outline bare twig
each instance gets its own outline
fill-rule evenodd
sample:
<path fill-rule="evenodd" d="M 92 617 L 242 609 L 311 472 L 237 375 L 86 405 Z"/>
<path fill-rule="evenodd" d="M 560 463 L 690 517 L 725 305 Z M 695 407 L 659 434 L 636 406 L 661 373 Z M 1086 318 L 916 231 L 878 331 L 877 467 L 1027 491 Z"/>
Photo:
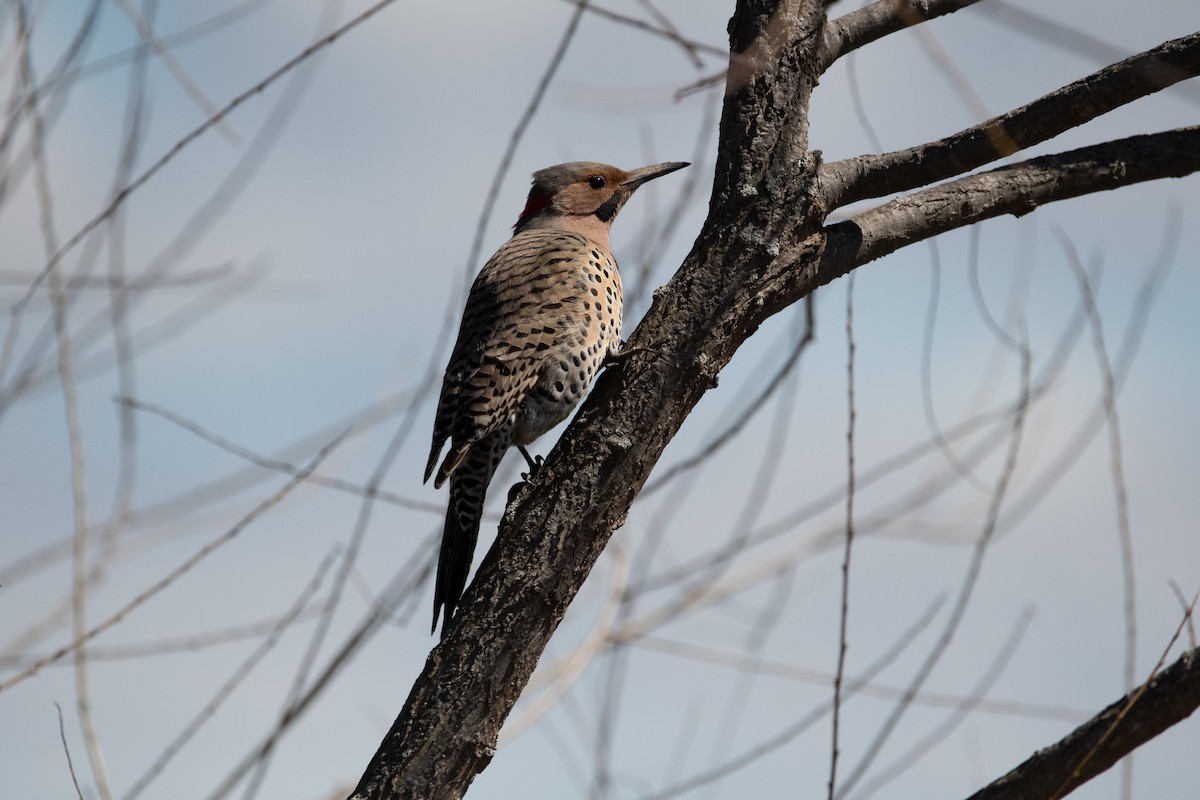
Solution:
<path fill-rule="evenodd" d="M 873 151 L 878 153 L 883 151 L 883 146 L 870 119 L 863 101 L 856 65 L 856 59 L 854 54 L 850 54 L 847 59 L 846 66 L 852 104 L 856 117 Z"/>
<path fill-rule="evenodd" d="M 206 800 L 217 800 L 224 797 L 273 750 L 283 736 L 301 717 L 314 700 L 318 698 L 358 651 L 386 621 L 400 603 L 413 595 L 415 589 L 426 581 L 434 566 L 435 538 L 441 534 L 441 525 L 424 539 L 424 551 L 430 556 L 423 560 L 410 560 L 393 578 L 361 621 L 344 641 L 325 666 L 275 724 L 264 739 L 235 766 L 208 796 Z"/>
<path fill-rule="evenodd" d="M 853 301 L 854 273 L 847 280 L 845 328 L 847 340 L 847 406 L 848 418 L 846 439 L 847 443 L 847 480 L 844 551 L 841 569 L 841 599 L 839 625 L 838 648 L 833 685 L 832 716 L 832 739 L 828 793 L 829 800 L 835 798 L 837 783 L 837 765 L 839 753 L 839 727 L 841 711 L 845 658 L 848 646 L 847 637 L 849 611 L 849 589 L 852 548 L 854 537 L 854 505 L 856 485 L 855 456 L 855 437 L 856 417 L 854 373 L 856 348 L 853 324 Z"/>
<path fill-rule="evenodd" d="M 832 710 L 832 701 L 817 707 L 780 732 L 746 751 L 694 776 L 647 797 L 642 800 L 664 800 L 681 795 L 722 778 L 738 770 L 787 744 L 806 731 Z M 855 681 L 849 682 L 846 694 L 847 698 L 853 695 L 855 686 L 868 684 L 879 674 L 901 656 L 908 646 L 914 642 L 917 635 L 929 625 L 942 604 L 941 597 L 933 602 L 919 618 L 878 658 L 863 671 Z"/>
<path fill-rule="evenodd" d="M 137 660 L 178 653 L 193 653 L 203 650 L 249 639 L 259 639 L 269 634 L 280 623 L 280 617 L 276 615 L 265 619 L 189 635 L 107 646 L 93 646 L 88 648 L 89 662 L 106 661 Z M 17 669 L 39 660 L 42 656 L 32 656 L 25 654 L 0 655 L 0 668 Z M 296 617 L 295 622 L 301 622 L 315 617 L 318 612 L 311 605 Z M 49 666 L 61 665 L 57 663 Z"/>
<path fill-rule="evenodd" d="M 1189 602 L 1177 582 L 1172 579 L 1168 582 L 1179 603 L 1182 610 L 1186 617 L 1190 649 L 1197 649 L 1197 637 L 1195 625 L 1194 615 L 1188 614 Z"/>
<path fill-rule="evenodd" d="M 1101 376 L 1103 402 L 1108 431 L 1110 463 L 1116 509 L 1119 547 L 1122 567 L 1125 626 L 1125 648 L 1124 689 L 1129 693 L 1134 687 L 1137 651 L 1136 594 L 1133 543 L 1129 514 L 1127 487 L 1124 474 L 1119 418 L 1116 406 L 1116 384 L 1093 289 L 1073 243 L 1061 228 L 1058 234 L 1069 264 L 1078 282 L 1092 332 L 1093 345 Z M 1127 800 L 1132 796 L 1132 777 L 1133 755 L 1122 761 L 1122 797 Z"/>
<path fill-rule="evenodd" d="M 126 0 L 113 0 L 114 4 L 130 19 L 149 48 L 160 59 L 188 96 L 203 112 L 206 117 L 213 117 L 220 113 L 220 109 L 209 99 L 168 47 L 156 34 L 150 21 Z M 240 144 L 240 138 L 228 123 L 223 120 L 217 125 L 217 130 L 232 144 Z"/>
<path fill-rule="evenodd" d="M 1130 316 L 1114 365 L 1115 388 L 1120 391 L 1138 352 L 1142 339 L 1150 320 L 1155 301 L 1163 286 L 1177 254 L 1183 227 L 1183 212 L 1180 206 L 1172 205 L 1166 217 L 1158 253 L 1152 263 L 1131 304 Z M 1046 498 L 1079 459 L 1088 445 L 1104 425 L 1104 407 L 1102 403 L 1081 422 L 1059 454 L 1033 476 L 1027 489 L 1015 498 L 1002 522 L 1002 529 L 1009 530 L 1014 528 Z"/>
<path fill-rule="evenodd" d="M 654 636 L 641 636 L 629 642 L 635 647 L 708 665 L 723 667 L 745 673 L 753 673 L 773 678 L 823 687 L 831 685 L 834 676 L 827 671 L 805 668 L 786 663 L 733 653 L 707 646 Z M 1061 721 L 1078 723 L 1088 718 L 1090 712 L 1065 706 L 1034 704 L 1021 701 L 990 699 L 982 697 L 927 691 L 922 691 L 912 698 L 913 705 L 943 709 L 970 709 L 982 713 L 1031 719 Z M 900 700 L 908 688 L 852 678 L 843 681 L 848 693 L 886 700 Z M 940 610 L 945 598 L 941 597 L 932 607 Z"/>
<path fill-rule="evenodd" d="M 141 794 L 150 783 L 159 776 L 169 763 L 217 711 L 234 691 L 250 674 L 263 658 L 271 652 L 287 629 L 296 622 L 323 580 L 327 571 L 334 562 L 339 546 L 335 546 L 333 550 L 323 558 L 310 580 L 287 611 L 276 621 L 266 637 L 218 689 L 206 704 L 166 747 L 134 783 L 122 800 L 132 800 Z"/>
<path fill-rule="evenodd" d="M 330 33 L 314 42 L 249 89 L 236 97 L 218 112 L 177 142 L 162 156 L 117 194 L 109 204 L 83 226 L 55 252 L 14 308 L 14 314 L 20 312 L 30 300 L 44 278 L 57 267 L 63 258 L 118 209 L 131 194 L 147 182 L 189 145 L 210 129 L 217 125 L 248 100 L 262 93 L 268 87 L 319 51 L 330 45 L 343 35 L 369 19 L 395 0 L 379 0 L 377 2 Z"/>
<path fill-rule="evenodd" d="M 503 182 L 510 167 L 517 148 L 536 112 L 574 37 L 584 13 L 588 7 L 588 0 L 579 0 L 560 39 L 557 46 L 539 80 L 533 94 L 512 131 L 485 198 L 465 265 L 466 274 L 471 274 L 476 270 L 488 224 Z"/>
<path fill-rule="evenodd" d="M 968 697 L 938 726 L 915 742 L 889 765 L 881 770 L 855 794 L 854 800 L 865 800 L 917 764 L 958 727 L 966 717 L 981 706 L 990 690 L 1003 674 L 1011 660 L 1016 654 L 1033 617 L 1033 609 L 1026 609 L 1019 617 L 1012 630 L 999 649 L 992 663 L 978 681 Z"/>
<path fill-rule="evenodd" d="M 79 800 L 84 800 L 83 794 L 80 787 L 73 764 L 66 738 L 62 709 L 58 702 L 54 703 L 57 713 L 59 725 L 60 737 L 67 762 L 72 782 Z"/>
<path fill-rule="evenodd" d="M 679 33 L 664 15 L 654 14 L 660 21 L 661 27 L 657 27 L 639 19 L 610 10 L 582 0 L 565 0 L 575 5 L 587 5 L 588 12 L 611 21 L 667 39 L 678 44 L 696 68 L 702 67 L 701 53 L 720 58 L 728 57 L 727 49 L 710 45 L 686 38 Z M 649 4 L 642 0 L 643 5 Z"/>
<path fill-rule="evenodd" d="M 963 479 L 982 492 L 990 491 L 979 477 L 960 459 L 940 426 L 934 404 L 933 379 L 933 345 L 939 306 L 941 285 L 941 269 L 940 252 L 936 238 L 929 241 L 931 259 L 930 290 L 925 323 L 921 359 L 921 384 L 924 415 L 932 439 L 938 446 L 946 460 Z"/>
<path fill-rule="evenodd" d="M 196 435 L 202 439 L 255 465 L 294 476 L 300 472 L 302 468 L 291 463 L 256 453 L 204 428 L 200 425 L 156 404 L 124 396 L 115 399 L 122 406 L 154 414 Z M 415 500 L 377 487 L 364 486 L 345 480 L 312 473 L 307 480 L 313 484 L 360 496 L 370 495 L 383 502 L 410 509 L 438 513 L 444 510 L 441 504 Z M 418 405 L 419 396 L 412 405 Z"/>
<path fill-rule="evenodd" d="M 986 553 L 996 530 L 999 515 L 1015 470 L 1022 442 L 1029 399 L 1031 354 L 1022 336 L 1020 354 L 1020 383 L 1017 412 L 1013 420 L 1008 450 L 995 486 L 980 535 L 975 545 L 970 562 L 949 617 L 938 639 L 923 660 L 909 686 L 909 692 L 894 708 L 881 725 L 856 766 L 843 783 L 839 796 L 844 797 L 863 777 L 909 707 L 910 698 L 920 690 L 950 645 L 965 614 L 978 580 Z"/>
<path fill-rule="evenodd" d="M 87 589 L 87 559 L 89 544 L 89 526 L 87 520 L 87 479 L 81 411 L 74 369 L 66 302 L 61 275 L 51 275 L 50 290 L 57 355 L 57 368 L 63 395 L 70 454 L 74 538 L 72 551 L 71 616 L 73 637 L 81 637 L 86 629 Z M 21 82 L 26 91 L 25 114 L 29 120 L 36 192 L 39 203 L 39 217 L 46 254 L 49 258 L 58 248 L 52 194 L 46 161 L 44 124 L 32 90 L 35 84 L 30 48 L 22 47 L 19 63 Z M 74 666 L 76 707 L 98 794 L 105 800 L 113 797 L 107 768 L 91 708 L 86 651 L 81 648 L 75 651 Z M 26 15 L 24 2 L 15 2 L 18 29 L 25 40 L 32 29 Z"/>
<path fill-rule="evenodd" d="M 104 621 L 16 675 L 0 683 L 0 691 L 6 690 L 41 671 L 46 666 L 73 652 L 123 620 L 127 615 L 160 593 L 212 553 L 235 538 L 239 533 L 280 502 L 307 478 L 346 435 L 348 431 L 340 435 L 320 450 L 303 470 L 272 495 L 260 503 L 233 526 L 218 537 L 207 544 L 160 580 L 144 591 Z"/>

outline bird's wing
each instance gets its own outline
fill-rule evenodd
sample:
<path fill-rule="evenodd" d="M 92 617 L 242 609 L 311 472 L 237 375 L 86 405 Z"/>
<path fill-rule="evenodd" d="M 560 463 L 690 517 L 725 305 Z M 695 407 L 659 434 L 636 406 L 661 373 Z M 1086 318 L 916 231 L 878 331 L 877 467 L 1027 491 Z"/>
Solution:
<path fill-rule="evenodd" d="M 451 450 L 438 472 L 437 486 L 458 466 L 471 444 L 493 432 L 512 415 L 537 382 L 540 367 L 555 344 L 569 334 L 565 326 L 577 326 L 580 315 L 580 270 L 572 267 L 581 257 L 585 263 L 594 244 L 579 234 L 560 231 L 532 230 L 516 234 L 486 263 L 470 289 L 457 340 L 445 374 L 434 427 L 433 443 L 426 471 L 427 481 L 447 438 L 452 440 Z"/>

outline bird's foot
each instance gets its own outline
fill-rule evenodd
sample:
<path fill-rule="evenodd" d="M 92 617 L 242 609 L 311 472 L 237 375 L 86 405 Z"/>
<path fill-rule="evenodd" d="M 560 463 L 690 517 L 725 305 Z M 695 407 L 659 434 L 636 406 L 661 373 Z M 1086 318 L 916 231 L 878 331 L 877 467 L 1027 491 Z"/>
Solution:
<path fill-rule="evenodd" d="M 525 459 L 529 467 L 529 472 L 525 473 L 521 473 L 522 482 L 526 482 L 539 472 L 544 463 L 544 459 L 541 455 L 531 457 L 523 445 L 516 445 L 519 451 Z"/>
<path fill-rule="evenodd" d="M 544 460 L 542 456 L 531 456 L 523 445 L 517 445 L 518 450 L 525 459 L 529 467 L 529 471 L 520 474 L 521 480 L 514 484 L 509 490 L 507 498 L 507 504 L 511 505 L 523 489 L 527 486 L 529 482 L 540 470 L 544 464 Z"/>
<path fill-rule="evenodd" d="M 654 352 L 650 348 L 642 346 L 636 347 L 626 347 L 623 342 L 621 348 L 615 352 L 611 351 L 606 355 L 601 364 L 601 369 L 603 369 L 617 366 L 623 363 L 633 356 L 641 354 L 645 354 Z"/>

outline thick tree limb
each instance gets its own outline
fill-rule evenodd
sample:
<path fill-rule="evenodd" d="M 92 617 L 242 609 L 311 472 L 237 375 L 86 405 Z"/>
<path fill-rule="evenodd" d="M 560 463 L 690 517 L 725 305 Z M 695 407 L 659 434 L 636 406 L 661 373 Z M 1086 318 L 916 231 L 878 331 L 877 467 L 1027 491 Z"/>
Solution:
<path fill-rule="evenodd" d="M 1200 31 L 1163 44 L 1085 77 L 1026 105 L 938 141 L 890 153 L 866 155 L 824 165 L 819 172 L 824 207 L 829 211 L 855 201 L 905 191 L 961 174 L 1044 141 L 1128 103 L 1200 74 Z"/>
<path fill-rule="evenodd" d="M 964 178 L 897 199 L 827 228 L 828 238 L 820 269 L 822 282 L 828 282 L 867 262 L 873 261 L 900 248 L 950 230 L 1006 214 L 1021 216 L 1046 203 L 1159 178 L 1182 177 L 1200 170 L 1200 126 L 1128 138 L 1035 159 Z"/>
<path fill-rule="evenodd" d="M 838 59 L 850 52 L 888 35 L 946 14 L 952 13 L 975 3 L 980 0 L 878 0 L 876 2 L 830 21 L 825 34 L 825 43 L 820 55 L 822 73 Z"/>
<path fill-rule="evenodd" d="M 968 800 L 1041 800 L 1061 797 L 1105 771 L 1146 742 L 1188 717 L 1200 706 L 1200 650 L 1194 649 L 1185 653 L 1173 664 L 1153 677 L 1142 693 L 1141 687 L 1114 703 L 1060 741 L 1037 752 L 1026 761 L 1001 778 L 971 796 Z"/>

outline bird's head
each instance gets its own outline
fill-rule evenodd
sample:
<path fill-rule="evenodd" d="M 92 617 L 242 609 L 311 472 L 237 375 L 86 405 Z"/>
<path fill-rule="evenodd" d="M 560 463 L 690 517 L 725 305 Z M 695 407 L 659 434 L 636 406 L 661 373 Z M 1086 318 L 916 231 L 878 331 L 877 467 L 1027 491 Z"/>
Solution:
<path fill-rule="evenodd" d="M 633 192 L 645 182 L 688 166 L 687 162 L 665 162 L 627 171 L 597 162 L 571 162 L 546 168 L 535 172 L 525 208 L 514 227 L 514 233 L 537 227 L 593 227 L 598 225 L 606 229 Z"/>

